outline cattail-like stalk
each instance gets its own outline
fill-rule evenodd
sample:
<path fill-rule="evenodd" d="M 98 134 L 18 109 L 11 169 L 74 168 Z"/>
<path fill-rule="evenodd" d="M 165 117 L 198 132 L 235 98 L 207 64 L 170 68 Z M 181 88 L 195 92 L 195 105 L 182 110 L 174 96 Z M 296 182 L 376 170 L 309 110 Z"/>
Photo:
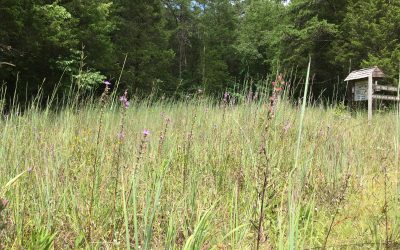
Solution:
<path fill-rule="evenodd" d="M 336 218 L 339 213 L 340 207 L 342 203 L 345 199 L 345 195 L 348 188 L 350 176 L 350 175 L 351 174 L 346 174 L 341 188 L 339 191 L 339 196 L 335 199 L 337 200 L 336 209 L 334 213 L 333 214 L 331 222 L 326 235 L 325 238 L 323 245 L 321 249 L 327 249 L 327 245 L 329 237 L 332 231 Z M 348 169 L 347 172 L 348 173 Z"/>
<path fill-rule="evenodd" d="M 275 116 L 276 110 L 280 97 L 281 92 L 282 92 L 284 87 L 287 83 L 283 80 L 283 76 L 281 74 L 277 77 L 276 81 L 272 82 L 273 88 L 273 92 L 270 98 L 269 108 L 268 109 L 267 120 L 265 130 L 267 130 L 263 132 L 267 133 L 268 129 L 269 124 L 270 126 L 270 122 Z"/>
<path fill-rule="evenodd" d="M 269 164 L 269 158 L 268 153 L 264 145 L 263 145 L 261 149 L 261 152 L 265 158 L 265 164 L 263 174 L 263 181 L 260 195 L 261 197 L 260 212 L 258 220 L 257 237 L 256 249 L 259 249 L 261 240 L 263 220 L 264 216 L 263 217 L 264 211 L 264 203 L 266 202 L 265 198 L 267 190 L 268 182 L 269 167 L 268 162 Z"/>
<path fill-rule="evenodd" d="M 225 115 L 227 107 L 228 107 L 230 95 L 228 92 L 225 92 L 223 98 L 222 102 L 223 114 L 222 119 L 225 120 Z"/>
<path fill-rule="evenodd" d="M 384 173 L 384 204 L 383 211 L 385 218 L 385 233 L 386 237 L 385 244 L 386 249 L 389 249 L 389 232 L 388 213 L 388 207 L 387 190 L 388 179 L 387 178 L 387 168 L 385 165 L 383 169 Z"/>
<path fill-rule="evenodd" d="M 138 221 L 137 214 L 136 193 L 136 189 L 137 181 L 136 177 L 137 173 L 136 174 L 140 161 L 141 157 L 142 159 L 142 154 L 144 154 L 150 134 L 149 130 L 145 129 L 143 132 L 143 136 L 141 142 L 139 146 L 138 153 L 135 166 L 134 165 L 132 181 L 129 190 L 126 196 L 124 196 L 128 198 L 125 200 L 129 203 L 129 202 L 131 198 L 132 191 L 133 193 L 133 215 L 132 213 L 133 218 L 133 222 L 135 230 L 134 229 L 134 234 L 136 249 L 140 249 L 139 248 L 138 223 L 136 222 Z"/>
<path fill-rule="evenodd" d="M 183 179 L 182 194 L 184 191 L 186 186 L 188 171 L 188 166 L 189 156 L 193 138 L 193 132 L 194 126 L 196 119 L 197 116 L 195 115 L 192 122 L 190 131 L 187 138 L 187 141 L 185 149 L 185 153 L 183 171 Z"/>
<path fill-rule="evenodd" d="M 118 184 L 120 169 L 120 160 L 123 142 L 123 141 L 125 137 L 125 130 L 124 132 L 125 124 L 126 110 L 128 109 L 130 102 L 129 104 L 128 98 L 128 94 L 127 90 L 125 90 L 124 95 L 119 98 L 123 107 L 122 110 L 120 125 L 120 129 L 117 135 L 118 139 L 118 146 L 116 158 L 114 163 L 116 168 L 114 177 L 115 179 L 114 186 L 112 216 L 115 222 L 115 216 L 116 204 L 118 192 Z M 115 225 L 118 223 L 114 223 L 113 231 L 112 232 L 111 237 L 114 237 L 115 227 Z"/>
<path fill-rule="evenodd" d="M 8 200 L 1 198 L 0 199 L 0 213 L 6 208 L 8 204 Z"/>
<path fill-rule="evenodd" d="M 138 166 L 143 155 L 146 149 L 147 145 L 147 138 L 150 134 L 150 131 L 146 129 L 143 132 L 143 136 L 141 142 L 139 146 L 136 162 L 135 169 L 134 168 L 134 173 L 136 173 L 137 166 Z"/>
<path fill-rule="evenodd" d="M 140 160 L 142 159 L 142 155 L 145 153 L 147 146 L 148 138 L 150 135 L 150 131 L 146 129 L 143 132 L 143 136 L 140 143 L 136 160 L 136 163 L 133 170 L 133 176 L 136 177 L 136 173 L 139 165 L 140 165 Z M 127 195 L 127 201 L 131 200 L 130 199 L 131 194 L 132 190 L 132 186 L 131 186 Z"/>
<path fill-rule="evenodd" d="M 269 165 L 269 154 L 267 151 L 265 143 L 266 143 L 268 134 L 269 126 L 271 122 L 275 116 L 276 109 L 279 99 L 280 94 L 283 89 L 283 86 L 286 84 L 281 74 L 280 74 L 275 82 L 272 82 L 273 88 L 273 92 L 270 98 L 270 102 L 268 111 L 267 118 L 262 138 L 263 138 L 263 142 L 260 152 L 264 158 L 264 164 L 262 172 L 263 180 L 261 188 L 259 195 L 261 199 L 261 204 L 260 211 L 258 219 L 256 249 L 258 250 L 260 247 L 262 231 L 263 220 L 264 216 L 264 205 L 266 202 L 266 194 L 268 185 Z"/>
<path fill-rule="evenodd" d="M 111 83 L 109 81 L 105 81 L 104 84 L 105 84 L 105 88 L 101 96 L 100 101 L 100 107 L 99 124 L 97 132 L 96 141 L 96 152 L 92 171 L 92 175 L 90 196 L 89 213 L 87 229 L 87 234 L 88 240 L 90 243 L 91 239 L 91 222 L 92 218 L 94 201 L 95 197 L 94 192 L 96 184 L 97 175 L 98 167 L 98 153 L 99 147 L 102 128 L 103 119 L 104 113 L 104 109 L 108 99 L 110 88 Z"/>
<path fill-rule="evenodd" d="M 159 157 L 161 157 L 162 151 L 166 136 L 170 121 L 170 118 L 166 117 L 165 120 L 164 130 L 160 133 L 158 149 L 158 153 Z"/>

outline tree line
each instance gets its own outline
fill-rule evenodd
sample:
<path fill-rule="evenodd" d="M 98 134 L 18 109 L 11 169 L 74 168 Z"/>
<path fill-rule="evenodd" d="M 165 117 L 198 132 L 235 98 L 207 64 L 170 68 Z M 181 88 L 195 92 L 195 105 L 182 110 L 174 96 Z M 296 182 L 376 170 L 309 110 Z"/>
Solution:
<path fill-rule="evenodd" d="M 154 91 L 168 95 L 201 90 L 209 94 L 220 93 L 248 79 L 260 79 L 277 72 L 292 72 L 302 74 L 311 55 L 314 91 L 320 92 L 340 82 L 351 69 L 378 65 L 392 78 L 396 78 L 400 56 L 400 0 L 293 0 L 289 1 L 269 0 L 62 0 L 55 1 L 36 0 L 0 0 L 0 81 L 9 94 L 15 92 L 27 100 L 40 90 L 45 94 L 50 94 L 56 86 L 60 93 L 76 88 L 85 91 L 98 90 L 105 79 L 115 83 L 121 77 L 120 86 L 129 89 L 130 93 L 147 94 Z"/>

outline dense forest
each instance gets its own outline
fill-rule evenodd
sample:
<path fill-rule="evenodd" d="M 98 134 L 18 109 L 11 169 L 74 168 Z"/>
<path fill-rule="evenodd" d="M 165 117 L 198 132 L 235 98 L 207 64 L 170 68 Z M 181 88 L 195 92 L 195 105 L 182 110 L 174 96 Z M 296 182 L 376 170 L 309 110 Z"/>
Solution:
<path fill-rule="evenodd" d="M 334 84 L 340 83 L 351 69 L 378 65 L 393 79 L 397 74 L 400 57 L 400 0 L 294 0 L 290 1 L 268 0 L 63 0 L 56 1 L 44 0 L 0 0 L 0 81 L 10 97 L 15 92 L 24 100 L 36 94 L 40 90 L 47 96 L 57 87 L 60 93 L 76 88 L 86 91 L 98 90 L 105 78 L 114 83 L 120 78 L 121 87 L 129 89 L 130 93 L 147 94 L 154 91 L 168 95 L 179 93 L 188 93 L 200 90 L 210 94 L 220 93 L 250 79 L 255 82 L 277 72 L 296 74 L 302 77 L 310 55 L 312 59 L 312 79 L 315 91 L 330 90 Z"/>

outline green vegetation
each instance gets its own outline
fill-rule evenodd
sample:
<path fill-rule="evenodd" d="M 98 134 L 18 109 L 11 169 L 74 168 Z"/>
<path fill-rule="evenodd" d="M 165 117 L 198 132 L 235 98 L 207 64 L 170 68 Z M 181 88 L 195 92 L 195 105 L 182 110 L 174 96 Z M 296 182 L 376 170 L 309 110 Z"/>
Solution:
<path fill-rule="evenodd" d="M 232 95 L 218 103 L 201 96 L 195 96 L 186 102 L 158 101 L 124 101 L 120 106 L 103 96 L 101 104 L 94 103 L 83 108 L 71 106 L 55 112 L 38 110 L 34 105 L 23 115 L 12 114 L 0 123 L 0 152 L 1 162 L 0 188 L 2 197 L 0 247 L 8 249 L 30 248 L 35 249 L 93 247 L 164 249 L 250 249 L 256 246 L 259 228 L 261 248 L 291 249 L 337 246 L 350 244 L 350 248 L 372 248 L 396 245 L 400 239 L 398 228 L 399 216 L 396 209 L 399 200 L 398 163 L 398 129 L 396 116 L 392 113 L 377 114 L 370 125 L 362 113 L 352 117 L 341 106 L 325 108 L 316 104 L 299 113 L 301 107 L 290 105 L 284 94 L 272 116 L 266 103 L 267 92 L 254 101 L 238 94 L 234 105 Z M 264 201 L 262 227 L 258 226 L 262 196 Z M 264 180 L 263 173 L 267 173 L 265 195 L 261 196 Z"/>
<path fill-rule="evenodd" d="M 343 89 L 342 81 L 350 69 L 378 65 L 393 79 L 397 78 L 397 70 L 400 59 L 399 30 L 400 2 L 383 0 L 332 0 L 328 1 L 300 0 L 283 1 L 275 0 L 158 0 L 141 1 L 137 0 L 76 0 L 62 1 L 28 0 L 21 1 L 0 0 L 0 81 L 7 89 L 7 103 L 16 93 L 22 103 L 41 92 L 48 96 L 56 89 L 59 96 L 73 89 L 101 91 L 101 83 L 106 78 L 115 82 L 124 67 L 120 87 L 142 96 L 152 93 L 168 96 L 178 97 L 201 90 L 212 95 L 220 93 L 247 79 L 259 80 L 278 70 L 288 75 L 294 73 L 305 75 L 308 56 L 312 56 L 312 91 L 316 97 L 322 93 L 327 97 L 332 97 L 334 86 L 338 84 Z"/>
<path fill-rule="evenodd" d="M 33 0 L 0 0 L 0 249 L 322 249 L 332 248 L 361 249 L 400 248 L 400 217 L 396 208 L 400 205 L 400 107 L 375 111 L 373 121 L 367 122 L 363 109 L 350 113 L 345 105 L 342 79 L 350 69 L 378 65 L 387 73 L 389 82 L 399 77 L 400 2 L 383 0 L 293 0 L 289 1 L 271 0 L 75 0 L 61 1 Z"/>

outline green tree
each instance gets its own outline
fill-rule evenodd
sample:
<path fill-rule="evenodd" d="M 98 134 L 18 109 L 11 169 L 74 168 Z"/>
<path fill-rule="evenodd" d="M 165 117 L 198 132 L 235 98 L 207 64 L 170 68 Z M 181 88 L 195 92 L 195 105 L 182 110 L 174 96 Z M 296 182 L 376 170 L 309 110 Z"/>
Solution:
<path fill-rule="evenodd" d="M 166 28 L 166 24 L 164 12 L 165 10 L 161 2 L 157 0 L 144 1 L 136 0 L 117 0 L 116 2 L 119 6 L 117 13 L 119 18 L 118 27 L 118 31 L 114 34 L 119 60 L 119 66 L 121 67 L 127 53 L 127 60 L 122 80 L 126 86 L 135 91 L 148 93 L 155 88 L 167 91 L 171 88 L 171 84 L 174 82 L 170 72 L 171 62 L 173 58 L 174 54 L 168 45 L 169 32 Z"/>
<path fill-rule="evenodd" d="M 235 76 L 238 76 L 239 67 L 237 52 L 234 45 L 235 45 L 237 39 L 238 17 L 235 7 L 235 2 L 227 0 L 210 0 L 203 2 L 204 4 L 203 12 L 200 17 L 202 41 L 203 43 L 202 54 L 203 60 L 200 64 L 200 69 L 202 73 L 202 83 L 208 92 L 219 92 L 232 85 L 234 81 Z"/>
<path fill-rule="evenodd" d="M 19 85 L 16 91 L 22 94 L 27 93 L 23 100 L 35 95 L 39 88 L 44 92 L 45 96 L 50 94 L 54 89 L 61 76 L 65 76 L 61 80 L 62 86 L 69 87 L 71 83 L 78 82 L 89 88 L 95 88 L 106 77 L 102 75 L 107 73 L 113 64 L 113 45 L 109 36 L 113 30 L 113 20 L 109 19 L 112 4 L 108 1 L 70 1 L 64 4 L 58 2 L 33 0 L 15 1 L 1 0 L 0 6 L 6 6 L 0 10 L 6 15 L 0 15 L 1 45 L 0 55 L 3 61 L 11 62 L 16 67 L 8 67 L 6 71 L 1 73 L 1 79 L 6 82 L 10 92 L 14 92 L 17 74 L 19 74 Z M 80 50 L 85 46 L 85 53 L 84 64 L 81 64 Z M 76 81 L 70 81 L 73 76 Z"/>
<path fill-rule="evenodd" d="M 20 81 L 17 92 L 29 94 L 24 99 L 36 93 L 40 86 L 45 93 L 54 87 L 54 83 L 60 76 L 62 72 L 57 70 L 56 63 L 59 59 L 67 56 L 70 52 L 70 48 L 77 45 L 78 41 L 72 29 L 76 22 L 72 15 L 63 7 L 56 3 L 50 4 L 45 4 L 40 1 L 16 1 L 16 3 L 7 3 L 9 7 L 5 8 L 9 15 L 5 17 L 8 23 L 13 25 L 4 29 L 6 34 L 2 39 L 0 43 L 6 45 L 9 49 L 3 55 L 7 61 L 11 61 L 15 66 L 8 72 L 2 76 L 7 83 L 9 91 L 14 91 L 16 87 L 14 84 L 18 73 Z"/>
<path fill-rule="evenodd" d="M 338 37 L 339 29 L 344 16 L 347 0 L 324 1 L 304 0 L 292 0 L 288 7 L 288 15 L 291 23 L 283 30 L 283 34 L 281 40 L 282 45 L 279 57 L 286 67 L 294 67 L 305 68 L 308 60 L 308 55 L 312 56 L 312 67 L 317 81 L 325 81 L 336 77 L 335 66 L 331 64 L 332 45 Z"/>
<path fill-rule="evenodd" d="M 198 31 L 198 13 L 200 12 L 196 5 L 192 9 L 192 4 L 191 0 L 169 0 L 164 1 L 166 9 L 166 18 L 168 23 L 167 26 L 171 33 L 169 41 L 169 45 L 174 52 L 173 65 L 171 68 L 172 75 L 176 76 L 176 81 L 178 81 L 178 86 L 175 87 L 182 91 L 186 91 L 189 89 L 194 87 L 200 81 L 197 70 L 200 53 L 199 55 L 200 41 Z"/>
<path fill-rule="evenodd" d="M 398 65 L 400 61 L 400 29 L 398 24 L 400 21 L 400 2 L 396 1 L 374 0 L 358 1 L 360 0 L 352 0 L 348 6 L 346 15 L 342 25 L 340 38 L 335 44 L 336 58 L 336 64 L 346 66 L 341 70 L 346 71 L 349 67 L 356 69 L 361 67 L 380 66 L 389 76 L 393 77 L 398 74 Z"/>
<path fill-rule="evenodd" d="M 282 32 L 285 26 L 288 25 L 288 19 L 286 15 L 286 8 L 280 1 L 264 0 L 254 0 L 256 1 L 251 1 L 245 5 L 244 14 L 241 19 L 239 30 L 239 35 L 236 47 L 239 53 L 242 64 L 241 69 L 242 71 L 252 77 L 262 77 L 271 72 L 277 63 Z"/>
<path fill-rule="evenodd" d="M 100 70 L 105 74 L 115 67 L 116 58 L 115 53 L 115 47 L 111 39 L 111 36 L 116 29 L 116 18 L 113 16 L 115 9 L 113 2 L 108 0 L 88 0 L 84 1 L 75 0 L 65 3 L 65 6 L 72 15 L 77 19 L 77 23 L 74 28 L 74 32 L 79 40 L 81 46 L 83 46 L 86 57 L 85 63 L 91 68 Z"/>
<path fill-rule="evenodd" d="M 166 2 L 168 26 L 172 32 L 170 43 L 175 52 L 174 66 L 172 71 L 174 75 L 178 76 L 179 85 L 179 89 L 185 91 L 194 91 L 198 89 L 203 89 L 210 93 L 220 93 L 233 82 L 232 79 L 238 76 L 239 66 L 236 50 L 234 46 L 237 38 L 238 17 L 237 4 L 235 1 L 222 0 L 200 0 L 196 1 L 184 0 L 171 0 Z"/>

